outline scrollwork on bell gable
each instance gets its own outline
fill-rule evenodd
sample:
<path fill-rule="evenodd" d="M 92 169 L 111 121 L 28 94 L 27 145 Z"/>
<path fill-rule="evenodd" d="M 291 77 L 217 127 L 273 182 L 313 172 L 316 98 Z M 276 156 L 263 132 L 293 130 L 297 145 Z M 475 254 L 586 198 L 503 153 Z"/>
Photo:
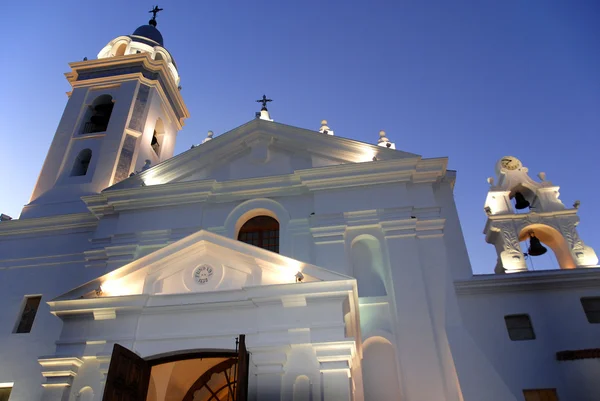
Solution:
<path fill-rule="evenodd" d="M 584 243 L 580 238 L 577 231 L 576 226 L 576 222 L 572 220 L 568 219 L 564 219 L 560 221 L 561 230 L 565 238 L 570 246 L 573 250 L 584 250 Z"/>
<path fill-rule="evenodd" d="M 502 237 L 503 244 L 502 245 L 505 251 L 512 253 L 521 253 L 520 249 L 518 237 L 513 222 L 509 221 L 510 222 L 498 222 L 494 224 L 494 229 L 498 231 Z"/>

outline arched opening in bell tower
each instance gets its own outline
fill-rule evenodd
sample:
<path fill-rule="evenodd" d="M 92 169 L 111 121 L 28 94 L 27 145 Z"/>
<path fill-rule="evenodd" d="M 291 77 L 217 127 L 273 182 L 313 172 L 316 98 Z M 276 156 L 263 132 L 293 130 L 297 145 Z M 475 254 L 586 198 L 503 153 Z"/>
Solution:
<path fill-rule="evenodd" d="M 151 142 L 151 146 L 156 155 L 160 156 L 161 149 L 163 142 L 165 131 L 164 124 L 162 119 L 158 118 L 155 125 Z"/>
<path fill-rule="evenodd" d="M 86 176 L 92 156 L 92 151 L 89 149 L 84 149 L 80 151 L 74 162 L 71 172 L 70 176 Z"/>
<path fill-rule="evenodd" d="M 550 226 L 543 224 L 531 224 L 521 230 L 519 234 L 519 241 L 524 245 L 522 245 L 524 253 L 528 253 L 528 247 L 531 246 L 531 236 L 533 235 L 544 245 L 550 248 L 554 254 L 558 263 L 559 269 L 572 269 L 576 268 L 576 264 L 571 254 L 568 243 L 558 230 Z M 539 260 L 543 262 L 543 258 L 548 256 L 543 255 L 538 258 L 535 256 L 528 255 L 528 258 L 533 258 L 530 262 L 534 264 L 534 270 L 535 268 L 535 261 Z"/>
<path fill-rule="evenodd" d="M 107 130 L 109 121 L 111 116 L 114 104 L 112 96 L 106 94 L 96 97 L 90 106 L 86 116 L 85 123 L 83 127 L 83 134 L 103 132 Z"/>

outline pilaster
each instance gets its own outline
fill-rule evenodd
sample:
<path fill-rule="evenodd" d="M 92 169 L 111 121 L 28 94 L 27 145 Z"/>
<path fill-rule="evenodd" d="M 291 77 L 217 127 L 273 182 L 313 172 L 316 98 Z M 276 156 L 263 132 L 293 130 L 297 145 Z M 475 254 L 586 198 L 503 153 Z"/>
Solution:
<path fill-rule="evenodd" d="M 399 365 L 400 382 L 404 397 L 409 400 L 445 400 L 444 387 L 444 379 L 438 352 L 438 347 L 427 288 L 427 284 L 424 277 L 418 235 L 424 238 L 440 235 L 443 220 L 426 221 L 420 222 L 415 218 L 382 224 L 392 269 L 391 273 L 394 290 L 394 301 L 396 308 L 397 322 L 395 331 L 397 348 L 397 358 Z M 430 252 L 439 252 L 433 248 Z"/>
<path fill-rule="evenodd" d="M 289 351 L 289 347 L 262 347 L 249 349 L 251 356 L 251 362 L 254 366 L 253 372 L 256 376 L 256 385 L 255 400 L 260 401 L 280 401 L 282 398 L 282 379 L 284 372 L 284 366 L 287 361 L 287 354 Z"/>

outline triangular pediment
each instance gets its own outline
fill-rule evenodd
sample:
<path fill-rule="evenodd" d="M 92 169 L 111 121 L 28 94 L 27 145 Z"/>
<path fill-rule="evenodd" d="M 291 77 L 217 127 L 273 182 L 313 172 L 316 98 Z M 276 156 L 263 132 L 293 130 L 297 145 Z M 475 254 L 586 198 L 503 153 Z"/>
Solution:
<path fill-rule="evenodd" d="M 333 136 L 314 131 L 259 119 L 255 119 L 245 124 L 159 164 L 137 175 L 130 177 L 106 190 L 138 187 L 142 185 L 155 185 L 178 182 L 210 180 L 225 181 L 290 174 L 299 171 L 316 168 L 346 164 L 369 162 L 374 160 L 421 159 L 420 155 L 386 148 L 337 136 Z"/>
<path fill-rule="evenodd" d="M 303 283 L 323 281 L 352 280 L 350 277 L 290 258 L 207 231 L 202 230 L 197 232 L 72 290 L 54 300 L 58 301 L 103 296 L 112 296 L 176 294 L 238 290 L 244 288 L 296 283 L 296 273 L 302 272 Z"/>

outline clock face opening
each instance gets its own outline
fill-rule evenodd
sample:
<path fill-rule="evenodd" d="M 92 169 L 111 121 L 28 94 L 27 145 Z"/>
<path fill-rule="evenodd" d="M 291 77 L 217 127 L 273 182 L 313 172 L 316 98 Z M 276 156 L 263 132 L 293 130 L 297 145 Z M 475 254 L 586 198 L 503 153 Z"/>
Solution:
<path fill-rule="evenodd" d="M 504 169 L 512 171 L 517 169 L 520 168 L 521 164 L 519 160 L 513 157 L 505 157 L 501 159 L 501 165 Z"/>

